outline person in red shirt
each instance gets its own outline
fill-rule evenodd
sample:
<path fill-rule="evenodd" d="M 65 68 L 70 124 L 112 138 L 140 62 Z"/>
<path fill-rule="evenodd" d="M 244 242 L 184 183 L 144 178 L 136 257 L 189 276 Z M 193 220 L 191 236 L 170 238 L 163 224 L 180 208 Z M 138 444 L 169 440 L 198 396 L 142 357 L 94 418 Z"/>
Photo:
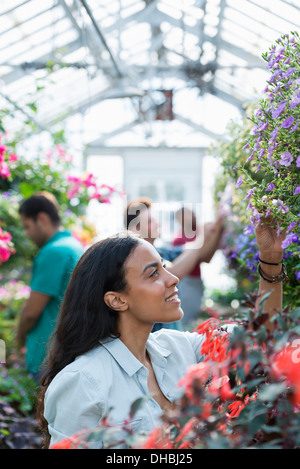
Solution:
<path fill-rule="evenodd" d="M 185 314 L 181 321 L 185 325 L 189 324 L 195 319 L 196 319 L 201 307 L 203 292 L 203 283 L 201 277 L 201 269 L 200 264 L 197 264 L 190 272 L 187 276 L 181 279 L 179 286 L 178 286 L 183 309 Z M 172 245 L 177 246 L 183 245 L 189 242 L 195 241 L 200 232 L 200 228 L 197 224 L 196 215 L 191 209 L 185 206 L 179 209 L 175 214 L 175 218 L 180 227 L 173 240 Z M 203 261 L 205 262 L 209 262 L 213 256 L 215 251 L 210 253 L 210 256 Z M 219 247 L 217 245 L 215 250 Z"/>

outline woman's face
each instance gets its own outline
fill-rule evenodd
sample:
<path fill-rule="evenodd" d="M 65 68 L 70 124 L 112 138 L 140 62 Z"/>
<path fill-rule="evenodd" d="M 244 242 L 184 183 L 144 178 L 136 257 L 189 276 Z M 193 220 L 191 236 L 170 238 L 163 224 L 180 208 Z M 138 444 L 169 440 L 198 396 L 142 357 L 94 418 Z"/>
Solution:
<path fill-rule="evenodd" d="M 126 291 L 126 300 L 128 304 L 128 313 L 137 320 L 142 322 L 152 324 L 156 322 L 161 322 L 168 323 L 182 319 L 183 313 L 177 293 L 177 286 L 180 280 L 164 268 L 161 258 L 156 250 L 151 244 L 141 239 L 139 243 L 127 260 L 125 266 L 125 275 L 128 287 Z"/>

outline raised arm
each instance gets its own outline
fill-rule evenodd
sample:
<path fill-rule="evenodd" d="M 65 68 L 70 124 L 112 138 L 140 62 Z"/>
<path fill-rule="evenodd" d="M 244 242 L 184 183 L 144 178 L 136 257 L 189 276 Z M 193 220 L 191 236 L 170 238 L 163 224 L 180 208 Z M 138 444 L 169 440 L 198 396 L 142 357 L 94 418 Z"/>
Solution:
<path fill-rule="evenodd" d="M 211 225 L 204 229 L 204 236 L 199 236 L 195 241 L 185 244 L 183 252 L 173 262 L 168 264 L 168 270 L 179 278 L 182 278 L 190 273 L 196 265 L 202 262 L 209 262 L 217 249 L 223 232 L 223 218 L 220 217 Z"/>
<path fill-rule="evenodd" d="M 281 246 L 286 234 L 282 232 L 278 235 L 276 231 L 267 224 L 258 223 L 255 229 L 257 244 L 259 252 L 259 268 L 260 280 L 258 294 L 260 295 L 257 301 L 257 307 L 259 306 L 262 296 L 271 290 L 272 292 L 264 304 L 264 312 L 269 313 L 269 319 L 266 324 L 267 329 L 272 329 L 273 325 L 270 320 L 276 313 L 282 309 L 282 283 L 285 279 L 284 267 L 282 262 L 283 256 L 283 250 Z"/>

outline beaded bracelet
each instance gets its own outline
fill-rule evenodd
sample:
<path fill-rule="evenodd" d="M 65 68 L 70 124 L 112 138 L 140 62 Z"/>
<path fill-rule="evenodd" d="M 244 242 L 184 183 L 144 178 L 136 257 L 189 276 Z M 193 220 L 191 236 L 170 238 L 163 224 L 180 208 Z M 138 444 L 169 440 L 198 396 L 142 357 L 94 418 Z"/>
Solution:
<path fill-rule="evenodd" d="M 272 277 L 268 279 L 263 275 L 266 275 L 261 269 L 260 265 L 258 263 L 258 272 L 261 277 L 266 281 L 273 284 L 281 282 L 285 280 L 288 280 L 288 278 L 285 265 L 283 263 L 282 265 L 282 269 L 280 274 L 278 275 L 270 276 Z"/>

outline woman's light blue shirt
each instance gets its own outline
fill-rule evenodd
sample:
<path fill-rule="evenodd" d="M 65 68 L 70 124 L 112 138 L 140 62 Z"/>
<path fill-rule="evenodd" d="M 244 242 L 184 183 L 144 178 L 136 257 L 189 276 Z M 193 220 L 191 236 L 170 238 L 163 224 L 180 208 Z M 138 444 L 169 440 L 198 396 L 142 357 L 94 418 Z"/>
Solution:
<path fill-rule="evenodd" d="M 120 339 L 109 339 L 87 353 L 80 356 L 58 373 L 49 386 L 45 395 L 44 412 L 51 438 L 51 445 L 82 430 L 94 429 L 105 415 L 109 415 L 109 420 L 116 424 L 120 424 L 129 418 L 131 404 L 138 398 L 149 396 L 135 414 L 132 426 L 134 432 L 151 431 L 158 423 L 163 411 L 158 404 L 149 394 L 147 383 L 148 370 L 130 351 Z M 201 347 L 204 337 L 196 333 L 184 332 L 166 329 L 162 329 L 154 333 L 151 333 L 147 342 L 147 350 L 149 354 L 159 387 L 165 396 L 172 402 L 181 395 L 181 391 L 177 383 L 185 374 L 189 366 L 202 360 Z"/>

